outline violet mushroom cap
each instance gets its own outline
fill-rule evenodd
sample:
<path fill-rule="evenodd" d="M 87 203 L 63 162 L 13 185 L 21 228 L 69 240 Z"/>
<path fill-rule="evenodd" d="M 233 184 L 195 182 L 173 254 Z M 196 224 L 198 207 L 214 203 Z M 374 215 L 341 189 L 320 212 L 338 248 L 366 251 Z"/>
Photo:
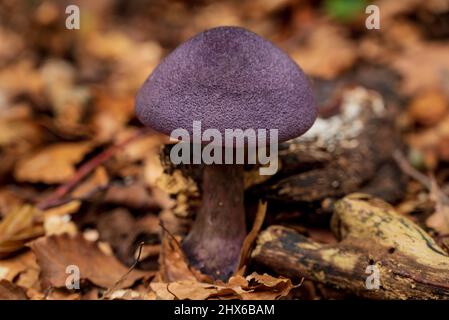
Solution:
<path fill-rule="evenodd" d="M 168 135 L 174 130 L 180 128 L 186 129 L 192 135 L 192 121 L 201 121 L 202 131 L 210 128 L 218 129 L 223 137 L 226 129 L 277 129 L 279 142 L 300 136 L 309 129 L 316 119 L 317 111 L 307 77 L 297 64 L 285 53 L 267 40 L 248 30 L 238 27 L 218 27 L 200 33 L 178 47 L 160 63 L 147 79 L 138 93 L 136 101 L 136 114 L 141 122 L 155 130 Z"/>
<path fill-rule="evenodd" d="M 186 129 L 193 137 L 193 121 L 201 121 L 201 130 L 218 129 L 223 138 L 226 129 L 255 129 L 278 129 L 278 141 L 284 141 L 301 135 L 311 127 L 317 114 L 312 92 L 305 74 L 285 53 L 271 43 L 252 32 L 238 27 L 218 27 L 199 34 L 178 47 L 160 63 L 144 83 L 137 96 L 136 103 L 136 113 L 141 122 L 155 130 L 170 135 L 174 129 Z M 227 280 L 238 267 L 241 247 L 246 235 L 245 214 L 243 199 L 243 165 L 210 164 L 203 167 L 202 204 L 190 232 L 183 242 L 183 248 L 192 266 L 217 279 Z"/>

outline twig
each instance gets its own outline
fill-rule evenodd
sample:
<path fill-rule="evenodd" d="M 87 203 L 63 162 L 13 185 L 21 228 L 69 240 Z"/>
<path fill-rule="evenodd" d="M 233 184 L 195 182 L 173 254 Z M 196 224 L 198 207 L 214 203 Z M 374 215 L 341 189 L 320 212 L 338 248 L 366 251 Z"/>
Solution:
<path fill-rule="evenodd" d="M 136 267 L 140 261 L 142 250 L 143 247 L 146 243 L 143 241 L 139 243 L 139 247 L 138 254 L 133 264 L 123 276 L 109 289 L 105 292 L 102 298 L 103 299 L 104 299 L 117 288 L 119 284 L 123 282 L 126 278 Z"/>
<path fill-rule="evenodd" d="M 135 134 L 125 140 L 119 144 L 111 146 L 88 161 L 80 167 L 71 179 L 67 182 L 58 187 L 55 191 L 46 198 L 36 205 L 39 209 L 44 210 L 59 204 L 60 203 L 65 201 L 62 198 L 66 196 L 74 187 L 100 165 L 112 157 L 120 150 L 130 143 L 150 132 L 148 128 L 145 128 L 140 130 Z"/>
<path fill-rule="evenodd" d="M 393 154 L 393 158 L 395 159 L 399 166 L 402 171 L 416 180 L 426 187 L 431 194 L 435 194 L 439 199 L 435 199 L 442 201 L 443 204 L 449 204 L 449 198 L 439 187 L 433 175 L 431 174 L 427 176 L 412 167 L 403 154 L 399 150 L 395 150 Z"/>
<path fill-rule="evenodd" d="M 199 273 L 203 276 L 200 272 L 196 270 L 191 266 L 189 261 L 184 252 L 181 245 L 174 235 L 165 227 L 162 221 L 160 221 L 159 224 L 165 234 L 166 233 L 171 238 L 178 249 L 179 252 L 190 273 L 194 276 L 195 279 L 199 279 L 198 277 L 198 273 Z"/>
<path fill-rule="evenodd" d="M 424 174 L 413 168 L 407 160 L 401 151 L 397 150 L 396 149 L 393 153 L 393 157 L 402 171 L 419 182 L 423 185 L 430 191 L 432 188 L 432 183 L 430 178 Z"/>
<path fill-rule="evenodd" d="M 178 240 L 176 238 L 164 225 L 162 221 L 160 221 L 159 224 L 163 231 L 168 234 L 170 238 L 174 241 L 179 250 L 183 253 L 182 247 Z"/>
<path fill-rule="evenodd" d="M 246 265 L 249 254 L 258 235 L 260 231 L 266 216 L 267 203 L 261 201 L 258 205 L 256 216 L 251 230 L 244 240 L 242 246 L 238 266 L 236 273 L 242 275 L 244 272 L 244 266 Z"/>
<path fill-rule="evenodd" d="M 180 300 L 169 288 L 170 283 L 167 283 L 166 289 L 169 293 L 173 295 L 176 300 Z"/>

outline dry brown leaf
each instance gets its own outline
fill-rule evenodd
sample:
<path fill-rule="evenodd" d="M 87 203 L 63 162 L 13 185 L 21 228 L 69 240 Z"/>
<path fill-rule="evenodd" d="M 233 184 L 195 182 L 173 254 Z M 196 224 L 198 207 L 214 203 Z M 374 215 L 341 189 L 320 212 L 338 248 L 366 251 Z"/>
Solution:
<path fill-rule="evenodd" d="M 240 259 L 238 267 L 238 271 L 244 272 L 244 268 L 246 265 L 250 252 L 265 219 L 267 205 L 266 201 L 265 203 L 260 202 L 258 206 L 258 210 L 257 210 L 252 229 L 245 238 L 241 248 Z"/>
<path fill-rule="evenodd" d="M 409 133 L 405 138 L 408 145 L 419 151 L 423 154 L 426 165 L 429 169 L 435 168 L 439 160 L 449 160 L 449 116 L 445 116 L 437 125 L 422 131 Z"/>
<path fill-rule="evenodd" d="M 54 289 L 49 290 L 49 294 L 46 296 L 46 300 L 80 300 L 81 298 L 81 294 L 77 292 L 71 292 L 67 290 L 63 289 L 56 289 L 52 288 Z"/>
<path fill-rule="evenodd" d="M 53 215 L 45 217 L 44 224 L 45 235 L 48 236 L 53 235 L 68 234 L 73 236 L 77 234 L 78 230 L 76 224 L 71 221 L 71 216 L 67 214 L 62 216 L 60 215 Z"/>
<path fill-rule="evenodd" d="M 134 290 L 126 289 L 119 289 L 121 290 L 116 290 L 110 293 L 108 297 L 108 299 L 113 300 L 147 300 L 146 295 L 141 293 Z"/>
<path fill-rule="evenodd" d="M 4 279 L 9 281 L 13 281 L 15 279 L 21 274 L 30 270 L 34 270 L 39 271 L 39 267 L 36 262 L 35 255 L 31 251 L 27 251 L 27 252 L 17 255 L 7 259 L 0 260 L 0 279 Z"/>
<path fill-rule="evenodd" d="M 411 46 L 406 52 L 396 56 L 392 61 L 392 67 L 398 71 L 403 76 L 402 86 L 402 90 L 409 95 L 424 90 L 436 88 L 446 85 L 449 80 L 449 45 L 436 43 L 423 43 L 420 45 Z"/>
<path fill-rule="evenodd" d="M 44 215 L 45 217 L 56 216 L 63 216 L 72 214 L 76 213 L 79 209 L 82 203 L 78 200 L 73 200 L 69 202 L 59 206 L 48 209 L 44 211 Z"/>
<path fill-rule="evenodd" d="M 0 88 L 2 88 L 2 92 L 6 92 L 11 96 L 21 93 L 28 93 L 35 94 L 39 93 L 42 89 L 43 85 L 40 75 L 34 67 L 34 62 L 30 59 L 22 59 L 16 63 L 7 67 L 9 68 L 3 68 L 0 72 Z"/>
<path fill-rule="evenodd" d="M 0 217 L 4 216 L 10 211 L 14 208 L 19 206 L 23 204 L 23 201 L 16 192 L 11 191 L 8 187 L 5 187 L 0 189 Z"/>
<path fill-rule="evenodd" d="M 443 119 L 447 113 L 449 108 L 449 103 L 447 97 L 441 89 L 436 89 L 434 88 L 420 93 L 414 98 L 408 108 L 408 113 L 411 118 L 418 123 L 423 125 L 430 126 L 434 125 Z"/>
<path fill-rule="evenodd" d="M 97 191 L 98 191 L 107 187 L 109 183 L 109 177 L 104 167 L 99 165 L 95 170 L 88 178 L 74 189 L 71 193 L 72 198 L 80 199 L 84 199 L 88 198 Z"/>
<path fill-rule="evenodd" d="M 158 275 L 163 282 L 170 282 L 187 280 L 190 281 L 196 281 L 195 275 L 190 268 L 188 264 L 187 259 L 182 251 L 180 247 L 180 238 L 173 239 L 167 232 L 164 232 L 162 240 L 161 249 L 159 257 L 160 270 Z"/>
<path fill-rule="evenodd" d="M 135 162 L 142 161 L 149 157 L 159 157 L 160 150 L 164 143 L 166 143 L 170 140 L 167 136 L 153 132 L 149 132 L 135 139 L 124 147 L 120 153 L 115 154 L 115 160 L 119 162 L 119 163 L 128 164 Z M 138 131 L 135 127 L 126 127 L 115 135 L 115 144 L 120 144 L 134 136 L 135 136 Z"/>
<path fill-rule="evenodd" d="M 0 223 L 0 258 L 5 257 L 23 248 L 25 243 L 37 237 L 41 236 L 44 232 L 42 225 L 38 222 L 38 218 L 43 214 L 40 210 L 30 205 L 22 205 L 24 206 L 17 207 L 7 214 L 5 218 Z"/>
<path fill-rule="evenodd" d="M 290 279 L 284 278 L 276 278 L 271 276 L 267 274 L 260 275 L 256 273 L 255 272 L 245 278 L 248 282 L 248 287 L 243 289 L 250 291 L 251 292 L 247 292 L 241 293 L 242 297 L 247 300 L 269 300 L 278 299 L 287 296 L 293 287 Z"/>
<path fill-rule="evenodd" d="M 30 145 L 36 145 L 40 143 L 42 135 L 42 133 L 38 125 L 34 122 L 28 119 L 6 119 L 0 118 L 0 145 L 2 147 L 17 143 L 26 143 Z"/>
<path fill-rule="evenodd" d="M 97 92 L 94 105 L 95 109 L 92 121 L 92 126 L 95 132 L 95 139 L 101 142 L 107 142 L 112 141 L 117 134 L 121 131 L 133 115 L 134 109 L 134 99 L 130 96 L 123 97 L 111 96 L 110 92 L 103 92 Z"/>
<path fill-rule="evenodd" d="M 169 283 L 159 282 L 153 282 L 149 285 L 155 293 L 158 299 L 171 300 L 196 300 L 219 299 L 267 300 L 271 300 L 278 299 L 287 295 L 294 286 L 289 279 L 283 278 L 276 278 L 265 274 L 261 275 L 254 273 L 245 278 L 241 276 L 234 276 L 226 284 L 218 282 L 214 284 L 207 283 L 190 280 L 183 280 Z"/>
<path fill-rule="evenodd" d="M 434 178 L 432 176 L 431 181 L 430 198 L 435 204 L 435 212 L 426 220 L 426 224 L 430 227 L 436 230 L 441 234 L 449 234 L 449 197 L 442 192 Z"/>
<path fill-rule="evenodd" d="M 236 299 L 241 298 L 233 289 L 222 286 L 199 282 L 191 280 L 183 280 L 178 282 L 168 283 L 159 283 L 155 282 L 150 284 L 151 288 L 156 294 L 159 299 L 170 300 L 203 300 L 221 297 L 226 297 Z"/>
<path fill-rule="evenodd" d="M 46 94 L 49 98 L 55 117 L 54 121 L 56 126 L 60 128 L 64 132 L 68 132 L 80 130 L 80 123 L 83 117 L 89 97 L 89 90 L 85 87 L 75 85 L 76 70 L 74 66 L 64 60 L 56 59 L 48 59 L 41 68 L 41 74 L 44 84 L 44 89 Z"/>
<path fill-rule="evenodd" d="M 73 237 L 65 235 L 45 237 L 36 240 L 30 243 L 31 248 L 35 254 L 39 265 L 42 271 L 41 274 L 42 285 L 45 287 L 54 287 L 59 288 L 65 286 L 67 277 L 66 268 L 70 265 L 75 265 L 79 267 L 81 279 L 86 279 L 98 286 L 105 288 L 113 287 L 128 271 L 128 268 L 121 264 L 115 257 L 104 254 L 95 243 L 87 241 L 80 235 Z M 134 270 L 122 281 L 117 286 L 117 288 L 127 288 L 134 284 L 137 280 L 151 276 L 151 272 L 146 272 Z"/>
<path fill-rule="evenodd" d="M 50 145 L 19 161 L 14 172 L 15 178 L 19 181 L 50 183 L 61 183 L 70 179 L 75 172 L 75 165 L 82 160 L 86 153 L 90 151 L 92 147 L 92 144 L 88 142 L 82 142 L 78 143 L 62 143 Z"/>
<path fill-rule="evenodd" d="M 335 77 L 352 66 L 357 58 L 357 52 L 355 44 L 348 38 L 344 35 L 342 30 L 335 26 L 325 24 L 313 30 L 309 36 L 305 46 L 300 47 L 291 53 L 292 58 L 300 65 L 305 72 L 309 75 L 326 79 L 331 79 Z"/>
<path fill-rule="evenodd" d="M 28 298 L 26 294 L 24 289 L 6 280 L 0 280 L 0 300 L 27 300 Z"/>

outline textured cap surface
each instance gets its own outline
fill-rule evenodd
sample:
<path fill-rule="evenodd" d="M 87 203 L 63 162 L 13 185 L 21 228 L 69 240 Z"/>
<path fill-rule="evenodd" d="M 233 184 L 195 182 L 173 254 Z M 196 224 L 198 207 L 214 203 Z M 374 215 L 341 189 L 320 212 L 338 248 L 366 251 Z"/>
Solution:
<path fill-rule="evenodd" d="M 150 127 L 168 135 L 175 129 L 184 128 L 192 134 L 192 121 L 201 121 L 202 131 L 209 128 L 219 129 L 223 136 L 226 129 L 278 129 L 279 140 L 282 141 L 302 135 L 313 123 L 317 112 L 307 78 L 297 64 L 272 43 L 245 29 L 237 27 L 218 27 L 199 34 L 182 44 L 163 60 L 144 83 L 137 96 L 136 105 L 136 113 L 141 122 Z"/>

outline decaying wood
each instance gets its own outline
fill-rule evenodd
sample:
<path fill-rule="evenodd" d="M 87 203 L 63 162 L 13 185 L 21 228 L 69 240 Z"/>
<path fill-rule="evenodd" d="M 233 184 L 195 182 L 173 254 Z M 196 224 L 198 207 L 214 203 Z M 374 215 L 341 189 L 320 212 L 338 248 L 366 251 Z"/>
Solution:
<path fill-rule="evenodd" d="M 282 168 L 278 175 L 260 187 L 256 187 L 255 192 L 269 199 L 292 202 L 301 201 L 315 201 L 327 198 L 340 197 L 346 194 L 358 191 L 366 186 L 369 192 L 379 196 L 390 196 L 379 192 L 385 184 L 369 186 L 370 182 L 375 179 L 377 171 L 386 166 L 392 166 L 392 152 L 399 147 L 399 141 L 391 113 L 387 110 L 381 97 L 378 93 L 359 87 L 343 91 L 340 103 L 335 114 L 326 118 L 320 117 L 309 131 L 304 135 L 296 139 L 291 140 L 282 145 L 279 154 Z M 392 183 L 397 186 L 401 179 L 394 179 L 391 175 L 385 175 L 385 183 Z M 394 175 L 397 169 L 388 172 Z"/>
<path fill-rule="evenodd" d="M 349 291 L 363 297 L 386 299 L 449 299 L 449 257 L 424 230 L 408 219 L 396 213 L 392 207 L 378 198 L 359 193 L 349 195 L 336 203 L 331 225 L 333 233 L 341 240 L 337 244 L 326 245 L 315 242 L 290 229 L 279 226 L 272 226 L 260 234 L 257 245 L 252 255 L 252 259 L 256 266 L 262 266 L 285 276 L 296 278 L 302 276 L 321 283 Z M 375 265 L 379 272 L 380 288 L 368 289 L 366 285 L 367 278 L 371 275 L 365 271 L 371 265 Z"/>

